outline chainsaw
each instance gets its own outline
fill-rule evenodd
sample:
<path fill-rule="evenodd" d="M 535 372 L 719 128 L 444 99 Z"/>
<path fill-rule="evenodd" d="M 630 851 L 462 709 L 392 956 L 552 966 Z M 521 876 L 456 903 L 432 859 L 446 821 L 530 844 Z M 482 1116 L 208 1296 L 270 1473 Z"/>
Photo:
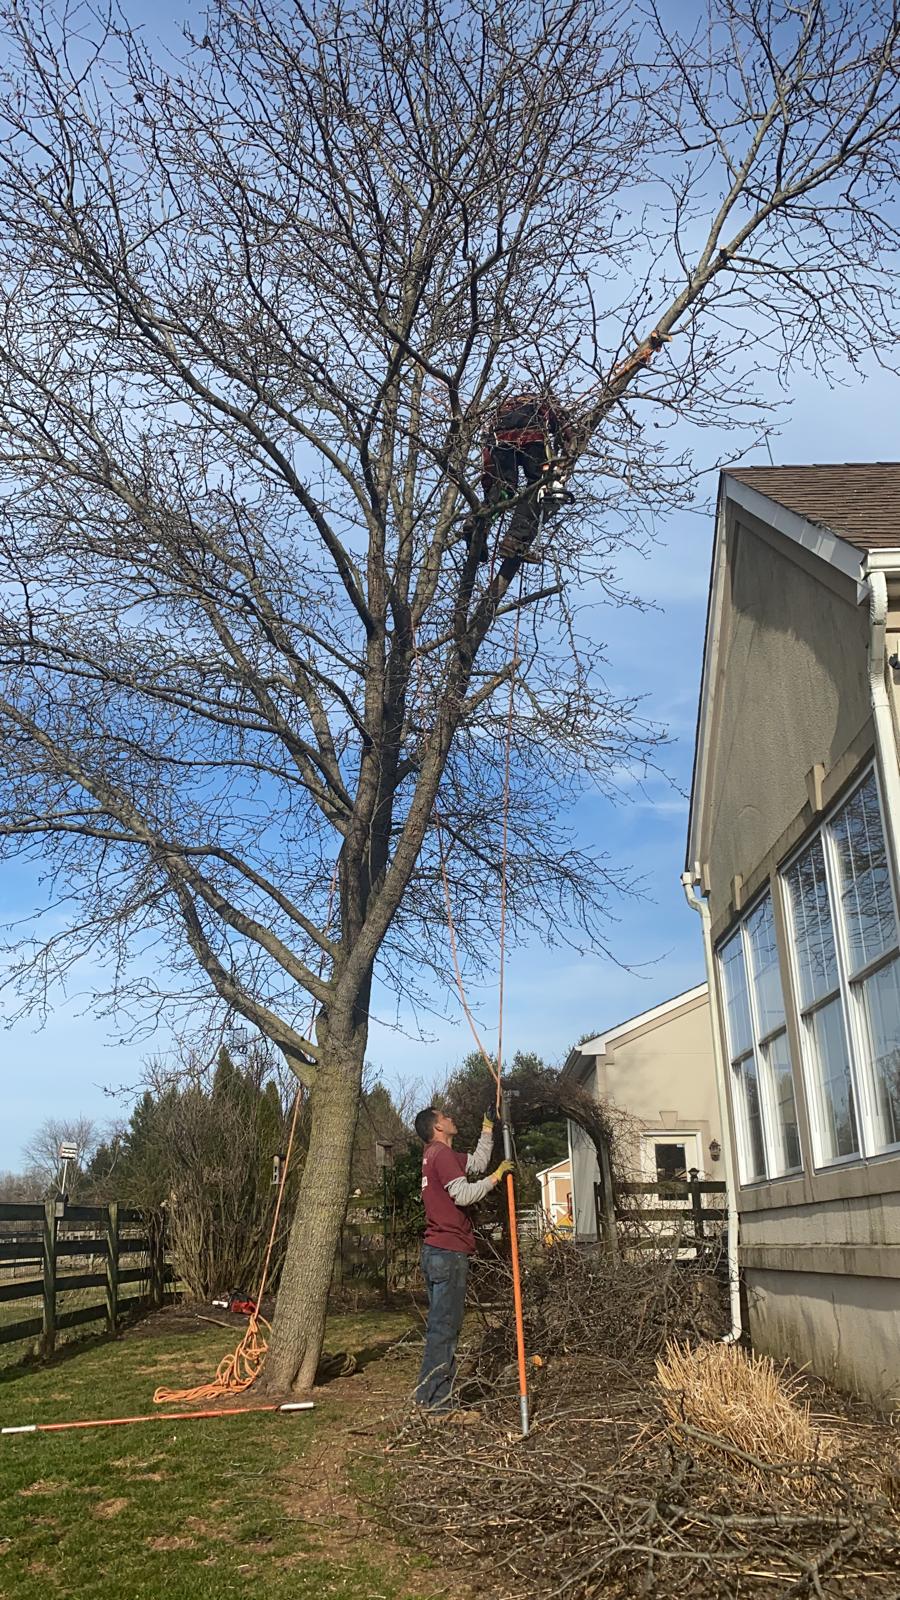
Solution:
<path fill-rule="evenodd" d="M 221 1293 L 212 1299 L 213 1308 L 225 1310 L 234 1314 L 250 1316 L 257 1311 L 257 1305 L 242 1289 L 234 1288 L 224 1293 Z"/>

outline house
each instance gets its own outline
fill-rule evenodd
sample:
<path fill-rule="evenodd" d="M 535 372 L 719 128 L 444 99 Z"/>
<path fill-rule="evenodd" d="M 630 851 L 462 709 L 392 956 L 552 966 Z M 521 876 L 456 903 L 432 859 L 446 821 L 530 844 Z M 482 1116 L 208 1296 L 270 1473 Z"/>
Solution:
<path fill-rule="evenodd" d="M 900 929 L 896 899 L 900 856 L 900 774 L 897 739 L 900 627 L 900 462 L 866 465 L 739 468 L 723 473 L 719 491 L 684 885 L 703 922 L 717 1054 L 727 1094 L 743 1269 L 753 1343 L 881 1401 L 900 1393 Z"/>
<path fill-rule="evenodd" d="M 571 1159 L 567 1156 L 552 1166 L 539 1170 L 535 1175 L 541 1190 L 541 1208 L 543 1220 L 552 1226 L 567 1229 L 571 1227 L 573 1207 Z"/>
<path fill-rule="evenodd" d="M 617 1111 L 619 1126 L 618 1163 L 638 1177 L 663 1180 L 685 1175 L 694 1167 L 705 1177 L 719 1178 L 722 1134 L 718 1109 L 707 983 L 703 983 L 627 1020 L 572 1049 L 564 1068 L 581 1085 Z M 599 1173 L 593 1144 L 581 1130 L 570 1123 L 570 1146 L 576 1238 L 587 1241 L 598 1237 L 595 1189 Z"/>

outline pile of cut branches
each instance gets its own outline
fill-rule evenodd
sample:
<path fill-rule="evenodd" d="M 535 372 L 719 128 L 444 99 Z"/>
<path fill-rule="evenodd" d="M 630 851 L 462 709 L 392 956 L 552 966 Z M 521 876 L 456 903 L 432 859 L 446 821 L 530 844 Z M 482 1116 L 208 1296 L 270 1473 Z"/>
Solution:
<path fill-rule="evenodd" d="M 615 1258 L 602 1252 L 586 1252 L 562 1239 L 549 1248 L 526 1253 L 523 1262 L 523 1303 L 527 1350 L 542 1358 L 583 1354 L 622 1359 L 657 1356 L 671 1339 L 701 1340 L 718 1338 L 727 1329 L 727 1302 L 718 1240 L 704 1261 L 677 1259 L 677 1254 L 644 1252 L 639 1259 Z M 515 1330 L 507 1311 L 513 1300 L 510 1263 L 498 1257 L 473 1266 L 471 1300 L 479 1318 L 479 1332 L 463 1364 L 466 1372 L 492 1385 L 499 1372 L 515 1360 Z"/>
<path fill-rule="evenodd" d="M 650 1368 L 578 1357 L 551 1362 L 540 1374 L 533 1431 L 525 1441 L 516 1437 L 516 1407 L 508 1398 L 487 1403 L 481 1424 L 471 1429 L 420 1423 L 400 1437 L 390 1459 L 402 1482 L 391 1491 L 387 1510 L 394 1527 L 452 1566 L 476 1571 L 490 1594 L 537 1600 L 633 1600 L 634 1595 L 694 1597 L 700 1600 L 786 1600 L 815 1595 L 857 1600 L 894 1596 L 900 1591 L 900 1530 L 876 1463 L 837 1458 L 832 1462 L 772 1463 L 710 1435 L 697 1440 L 690 1429 L 674 1427 L 661 1406 Z"/>
<path fill-rule="evenodd" d="M 810 1415 L 801 1386 L 735 1350 L 723 1355 L 715 1347 L 664 1346 L 671 1336 L 696 1342 L 696 1290 L 700 1275 L 673 1263 L 662 1299 L 651 1293 L 649 1280 L 666 1276 L 663 1263 L 609 1263 L 555 1250 L 526 1276 L 525 1294 L 529 1349 L 542 1363 L 531 1368 L 533 1430 L 526 1440 L 518 1436 L 517 1388 L 508 1318 L 492 1317 L 482 1272 L 482 1331 L 468 1353 L 469 1381 L 481 1394 L 472 1428 L 408 1418 L 390 1447 L 384 1511 L 394 1528 L 452 1567 L 463 1567 L 496 1600 L 630 1600 L 639 1595 L 714 1600 L 796 1600 L 809 1596 L 860 1600 L 900 1594 L 900 1523 L 892 1506 L 894 1430 L 874 1422 L 856 1431 L 833 1416 L 824 1430 Z M 743 1439 L 739 1412 L 753 1421 Z"/>

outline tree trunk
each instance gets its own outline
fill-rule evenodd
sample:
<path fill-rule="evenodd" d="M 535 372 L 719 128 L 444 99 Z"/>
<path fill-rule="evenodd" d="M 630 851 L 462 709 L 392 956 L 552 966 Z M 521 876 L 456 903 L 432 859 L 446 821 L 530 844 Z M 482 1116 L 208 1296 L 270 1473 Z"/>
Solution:
<path fill-rule="evenodd" d="M 310 1095 L 311 1127 L 308 1155 L 282 1273 L 271 1340 L 260 1387 L 275 1394 L 307 1389 L 313 1385 L 323 1343 L 329 1288 L 350 1186 L 351 1164 L 366 1040 L 366 1028 L 336 1030 L 333 1017 L 327 1025 L 316 1080 Z"/>

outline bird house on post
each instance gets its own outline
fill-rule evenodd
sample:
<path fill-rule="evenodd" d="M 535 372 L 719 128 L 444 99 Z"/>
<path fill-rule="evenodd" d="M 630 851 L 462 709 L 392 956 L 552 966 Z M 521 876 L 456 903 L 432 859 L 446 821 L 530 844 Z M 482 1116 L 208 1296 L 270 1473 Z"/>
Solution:
<path fill-rule="evenodd" d="M 284 1153 L 276 1153 L 272 1159 L 272 1169 L 271 1186 L 276 1187 L 280 1186 L 282 1179 L 282 1174 L 284 1169 L 285 1157 Z"/>
<path fill-rule="evenodd" d="M 391 1168 L 393 1164 L 393 1156 L 394 1142 L 375 1139 L 375 1160 L 377 1169 L 383 1171 Z"/>
<path fill-rule="evenodd" d="M 57 1149 L 61 1165 L 58 1183 L 59 1193 L 59 1199 L 62 1203 L 62 1207 L 57 1209 L 57 1215 L 61 1216 L 64 1212 L 67 1192 L 67 1183 L 68 1171 L 70 1162 L 78 1162 L 79 1148 L 75 1141 L 62 1141 Z"/>

